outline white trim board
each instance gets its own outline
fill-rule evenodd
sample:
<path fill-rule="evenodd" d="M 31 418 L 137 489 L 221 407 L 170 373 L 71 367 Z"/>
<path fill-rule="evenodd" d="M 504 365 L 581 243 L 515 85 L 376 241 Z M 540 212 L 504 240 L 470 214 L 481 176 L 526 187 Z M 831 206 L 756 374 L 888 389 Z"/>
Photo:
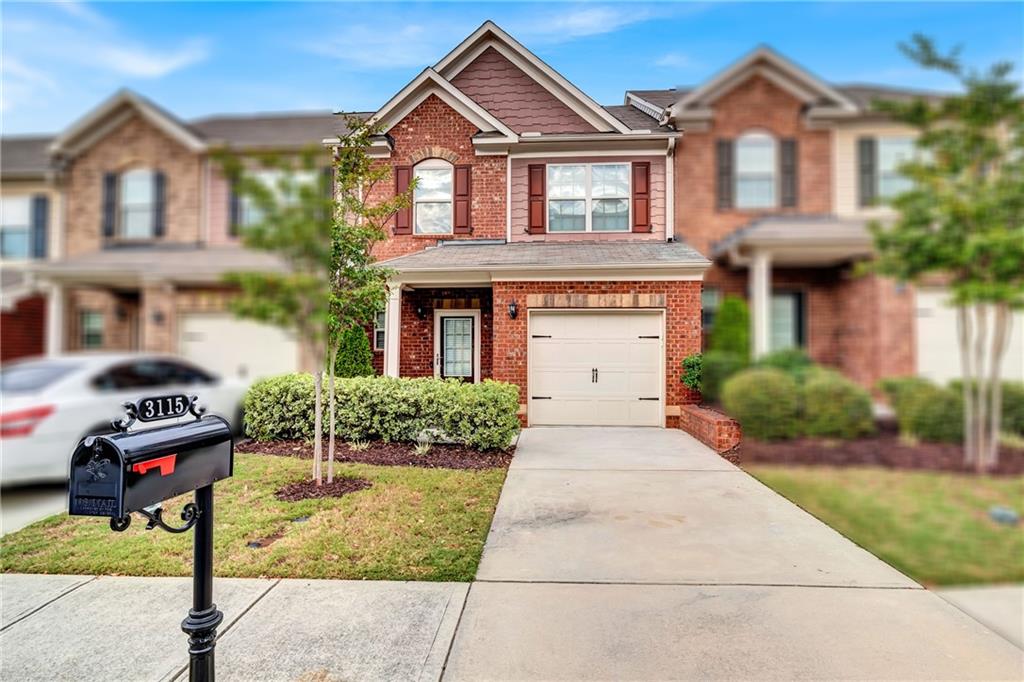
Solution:
<path fill-rule="evenodd" d="M 434 359 L 433 363 L 434 377 L 441 377 L 442 350 L 440 345 L 441 341 L 441 324 L 444 317 L 471 317 L 473 321 L 473 381 L 478 384 L 481 380 L 481 311 L 477 309 L 434 309 Z"/>

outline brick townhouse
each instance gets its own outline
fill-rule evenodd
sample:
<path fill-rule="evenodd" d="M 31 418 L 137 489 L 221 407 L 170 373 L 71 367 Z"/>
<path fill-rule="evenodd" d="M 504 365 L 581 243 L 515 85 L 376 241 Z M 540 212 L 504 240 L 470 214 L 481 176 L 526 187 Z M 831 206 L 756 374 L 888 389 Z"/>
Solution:
<path fill-rule="evenodd" d="M 522 419 L 531 424 L 603 424 L 676 425 L 694 398 L 678 381 L 681 360 L 702 347 L 702 332 L 725 294 L 742 295 L 750 301 L 755 354 L 796 346 L 870 387 L 881 376 L 917 373 L 948 379 L 954 326 L 940 289 L 911 290 L 873 276 L 854 276 L 855 263 L 872 255 L 867 220 L 891 218 L 883 200 L 904 185 L 895 168 L 912 149 L 912 132 L 870 111 L 873 98 L 916 96 L 910 91 L 829 84 L 767 48 L 758 48 L 695 89 L 630 90 L 622 105 L 601 106 L 493 23 L 487 22 L 372 113 L 385 129 L 371 149 L 378 163 L 391 165 L 396 192 L 418 179 L 413 206 L 395 216 L 377 256 L 395 271 L 389 301 L 370 334 L 379 371 L 394 376 L 438 376 L 512 381 L 520 386 Z M 251 376 L 308 366 L 294 340 L 278 330 L 231 318 L 223 308 L 230 294 L 220 282 L 223 271 L 278 265 L 238 245 L 246 214 L 209 157 L 212 148 L 295 150 L 311 142 L 336 143 L 343 132 L 337 119 L 325 113 L 180 120 L 141 97 L 123 91 L 56 137 L 37 155 L 63 208 L 49 223 L 54 248 L 46 260 L 27 267 L 18 295 L 45 294 L 47 345 L 52 351 L 97 347 L 172 351 Z M 5 295 L 4 346 L 9 342 L 8 317 L 22 313 Z M 1008 375 L 1022 372 L 1018 358 L 1008 363 Z"/>

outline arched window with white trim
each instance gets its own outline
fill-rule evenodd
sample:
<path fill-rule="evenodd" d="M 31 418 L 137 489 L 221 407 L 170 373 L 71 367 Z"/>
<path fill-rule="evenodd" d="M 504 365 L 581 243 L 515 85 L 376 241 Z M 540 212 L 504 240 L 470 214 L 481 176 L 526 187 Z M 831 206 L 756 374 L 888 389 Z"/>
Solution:
<path fill-rule="evenodd" d="M 453 165 L 444 160 L 435 158 L 424 160 L 415 166 L 414 175 L 416 182 L 413 199 L 413 216 L 415 234 L 451 234 L 453 230 Z"/>
<path fill-rule="evenodd" d="M 743 209 L 772 208 L 777 205 L 777 175 L 778 171 L 777 152 L 777 142 L 771 135 L 761 132 L 750 132 L 739 137 L 735 143 L 735 207 Z"/>

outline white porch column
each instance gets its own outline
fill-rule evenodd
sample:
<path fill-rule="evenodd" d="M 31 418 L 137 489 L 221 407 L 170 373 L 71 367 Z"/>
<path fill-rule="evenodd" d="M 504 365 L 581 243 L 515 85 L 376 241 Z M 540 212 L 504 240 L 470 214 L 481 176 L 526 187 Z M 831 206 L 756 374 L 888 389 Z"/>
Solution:
<path fill-rule="evenodd" d="M 54 355 L 62 352 L 64 348 L 64 328 L 65 298 L 63 286 L 57 283 L 51 283 L 48 290 L 45 337 L 46 351 L 47 355 Z"/>
<path fill-rule="evenodd" d="M 771 323 L 770 319 L 771 299 L 771 254 L 763 250 L 758 250 L 753 254 L 749 274 L 752 349 L 755 359 L 766 355 L 769 351 Z"/>
<path fill-rule="evenodd" d="M 399 369 L 401 322 L 401 284 L 391 284 L 389 288 L 389 295 L 385 315 L 385 341 L 384 364 L 384 376 L 399 377 Z"/>

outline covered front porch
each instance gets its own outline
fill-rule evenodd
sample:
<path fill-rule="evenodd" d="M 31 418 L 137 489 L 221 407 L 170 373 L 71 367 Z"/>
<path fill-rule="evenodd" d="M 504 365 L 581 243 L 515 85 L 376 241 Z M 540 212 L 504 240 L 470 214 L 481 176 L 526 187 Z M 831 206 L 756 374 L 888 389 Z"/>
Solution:
<path fill-rule="evenodd" d="M 803 348 L 814 361 L 836 368 L 865 387 L 872 387 L 881 377 L 913 373 L 913 292 L 882 278 L 857 271 L 857 263 L 872 257 L 872 238 L 864 222 L 830 217 L 777 216 L 757 220 L 716 244 L 711 253 L 717 266 L 707 277 L 707 289 L 744 296 L 749 303 L 751 350 L 755 359 L 788 348 Z"/>

